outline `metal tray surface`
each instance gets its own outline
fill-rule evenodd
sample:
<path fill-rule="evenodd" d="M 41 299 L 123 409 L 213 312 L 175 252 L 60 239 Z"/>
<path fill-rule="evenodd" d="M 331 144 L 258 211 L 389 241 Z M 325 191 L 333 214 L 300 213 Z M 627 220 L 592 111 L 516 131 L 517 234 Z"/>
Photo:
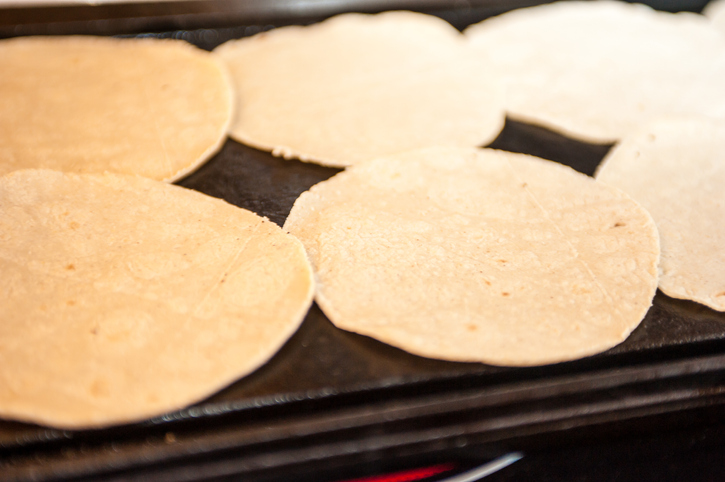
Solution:
<path fill-rule="evenodd" d="M 432 453 L 473 445 L 498 453 L 515 444 L 534 444 L 543 433 L 596 433 L 595 427 L 634 426 L 631 422 L 725 404 L 725 315 L 693 302 L 672 299 L 658 292 L 643 322 L 624 343 L 604 353 L 576 361 L 540 367 L 510 368 L 426 359 L 334 327 L 315 304 L 300 329 L 268 364 L 199 404 L 141 423 L 88 431 L 60 430 L 0 420 L 0 480 L 120 480 L 132 476 L 145 480 L 200 480 L 244 474 L 250 480 L 273 480 L 284 469 L 317 463 L 342 464 L 347 460 Z M 209 194 L 258 213 L 281 225 L 299 194 L 340 171 L 297 161 L 288 161 L 229 140 L 214 158 L 177 184 Z M 582 143 L 534 125 L 507 120 L 504 130 L 489 147 L 534 155 L 566 164 L 590 176 L 611 146 Z M 209 49 L 229 38 L 251 34 L 270 27 L 256 25 L 147 35 L 182 38 Z"/>

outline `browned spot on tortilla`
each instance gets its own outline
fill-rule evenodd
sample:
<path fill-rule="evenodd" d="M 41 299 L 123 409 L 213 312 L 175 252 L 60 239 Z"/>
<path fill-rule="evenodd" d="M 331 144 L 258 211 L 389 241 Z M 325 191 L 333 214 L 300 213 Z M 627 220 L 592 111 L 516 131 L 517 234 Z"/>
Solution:
<path fill-rule="evenodd" d="M 109 390 L 107 382 L 101 379 L 96 379 L 91 385 L 89 390 L 91 395 L 98 398 L 108 396 L 109 394 Z"/>
<path fill-rule="evenodd" d="M 574 285 L 572 288 L 572 293 L 577 294 L 587 294 L 591 293 L 591 290 L 584 286 L 578 285 Z"/>
<path fill-rule="evenodd" d="M 71 263 L 66 266 L 66 270 L 75 270 L 75 266 Z"/>

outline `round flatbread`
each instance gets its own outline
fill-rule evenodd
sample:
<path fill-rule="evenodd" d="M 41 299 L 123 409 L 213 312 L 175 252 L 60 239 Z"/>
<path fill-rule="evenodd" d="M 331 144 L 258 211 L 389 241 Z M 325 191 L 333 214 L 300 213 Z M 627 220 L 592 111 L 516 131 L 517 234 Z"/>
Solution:
<path fill-rule="evenodd" d="M 309 27 L 285 27 L 244 39 L 227 42 L 213 51 L 230 69 L 238 96 L 237 115 L 230 132 L 234 139 L 281 156 L 333 166 L 342 167 L 375 157 L 417 148 L 439 145 L 472 147 L 487 144 L 501 131 L 504 122 L 503 91 L 486 67 L 469 51 L 460 33 L 447 23 L 435 17 L 409 12 L 390 12 L 377 15 L 345 14 Z"/>
<path fill-rule="evenodd" d="M 597 179 L 623 190 L 648 209 L 657 224 L 661 239 L 660 289 L 669 296 L 697 301 L 719 311 L 725 311 L 725 190 L 725 123 L 702 118 L 683 118 L 679 119 L 663 119 L 643 127 L 636 133 L 625 139 L 607 156 L 597 172 Z"/>
<path fill-rule="evenodd" d="M 504 75 L 507 89 L 506 111 L 512 118 L 544 125 L 590 142 L 613 142 L 636 130 L 638 125 L 661 115 L 691 113 L 725 118 L 725 96 L 722 91 L 725 80 L 725 40 L 703 16 L 690 13 L 674 14 L 654 11 L 647 6 L 608 1 L 571 2 L 567 1 L 519 10 L 486 20 L 465 30 L 466 37 L 492 69 Z"/>
<path fill-rule="evenodd" d="M 656 290 L 659 247 L 655 225 L 647 212 L 622 192 L 558 164 L 533 157 L 492 150 L 436 148 L 361 163 L 312 188 L 297 200 L 284 227 L 303 242 L 316 273 L 317 301 L 327 316 L 340 328 L 364 334 L 424 357 L 517 366 L 547 364 L 574 359 L 606 350 L 624 340 L 646 314 Z"/>
<path fill-rule="evenodd" d="M 703 11 L 703 13 L 713 24 L 721 33 L 725 34 L 725 0 L 711 0 L 706 6 Z"/>
<path fill-rule="evenodd" d="M 311 302 L 313 286 L 311 271 L 301 244 L 268 220 L 203 194 L 148 179 L 114 174 L 67 174 L 46 170 L 20 170 L 0 178 L 0 351 L 0 413 L 2 417 L 62 427 L 82 428 L 136 421 L 183 407 L 215 392 L 266 362 L 297 329 Z"/>
<path fill-rule="evenodd" d="M 22 168 L 45 168 L 74 172 L 113 172 L 139 175 L 157 180 L 173 181 L 192 171 L 216 152 L 225 140 L 233 109 L 232 88 L 224 69 L 211 55 L 182 41 L 149 39 L 121 39 L 93 37 L 28 37 L 0 41 L 0 64 L 3 72 L 0 76 L 0 175 Z"/>

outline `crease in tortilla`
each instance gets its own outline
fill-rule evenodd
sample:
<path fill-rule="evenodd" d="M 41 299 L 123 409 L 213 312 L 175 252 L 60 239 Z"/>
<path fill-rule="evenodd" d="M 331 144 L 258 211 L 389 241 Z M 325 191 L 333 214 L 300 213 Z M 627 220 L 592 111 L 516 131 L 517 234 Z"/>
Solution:
<path fill-rule="evenodd" d="M 267 219 L 200 193 L 149 179 L 115 174 L 76 174 L 45 170 L 19 170 L 0 178 L 0 346 L 0 417 L 76 430 L 133 422 L 182 408 L 203 399 L 266 363 L 299 327 L 311 303 L 314 289 L 311 269 L 302 245 Z"/>

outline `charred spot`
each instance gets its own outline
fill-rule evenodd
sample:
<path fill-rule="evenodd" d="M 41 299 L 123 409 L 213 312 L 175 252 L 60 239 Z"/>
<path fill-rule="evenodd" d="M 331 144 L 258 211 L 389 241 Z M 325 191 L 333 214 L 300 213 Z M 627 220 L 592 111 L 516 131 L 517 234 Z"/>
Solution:
<path fill-rule="evenodd" d="M 620 222 L 616 222 L 613 226 L 613 228 L 622 227 L 626 226 L 626 223 Z"/>
<path fill-rule="evenodd" d="M 67 270 L 75 270 L 75 268 L 74 264 L 70 263 L 72 264 L 68 264 L 65 268 Z"/>
<path fill-rule="evenodd" d="M 506 292 L 502 292 L 502 296 L 506 297 L 510 296 L 510 293 Z"/>

